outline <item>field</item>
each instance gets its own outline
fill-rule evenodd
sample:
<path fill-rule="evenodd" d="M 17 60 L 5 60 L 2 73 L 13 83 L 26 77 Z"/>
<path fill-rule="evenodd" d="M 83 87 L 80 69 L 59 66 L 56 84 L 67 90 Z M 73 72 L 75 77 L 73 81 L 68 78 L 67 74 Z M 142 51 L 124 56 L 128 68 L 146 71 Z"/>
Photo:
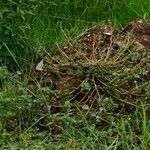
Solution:
<path fill-rule="evenodd" d="M 44 0 L 29 0 L 28 2 L 24 0 L 2 0 L 0 7 L 0 32 L 0 116 L 0 149 L 50 150 L 123 150 L 150 150 L 150 103 L 150 48 L 144 52 L 142 47 L 136 40 L 136 35 L 140 40 L 140 34 L 134 33 L 127 28 L 129 23 L 140 19 L 147 20 L 150 18 L 150 0 L 81 0 L 52 0 L 48 1 Z M 107 28 L 114 33 L 106 32 L 105 39 L 102 35 L 103 44 L 98 47 L 96 43 L 102 42 L 97 37 L 87 42 L 87 37 L 100 35 Z M 149 31 L 146 27 L 147 36 L 150 36 Z M 108 37 L 114 34 L 113 40 Z M 107 44 L 111 44 L 108 49 Z M 116 50 L 114 53 L 110 50 Z"/>

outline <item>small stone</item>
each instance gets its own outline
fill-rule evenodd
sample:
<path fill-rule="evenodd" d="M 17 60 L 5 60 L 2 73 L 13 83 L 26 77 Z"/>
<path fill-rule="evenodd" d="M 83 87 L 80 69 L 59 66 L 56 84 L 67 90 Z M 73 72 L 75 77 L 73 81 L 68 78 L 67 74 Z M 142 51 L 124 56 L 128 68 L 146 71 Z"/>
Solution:
<path fill-rule="evenodd" d="M 21 71 L 17 71 L 17 75 L 21 75 L 23 73 Z"/>
<path fill-rule="evenodd" d="M 39 71 L 43 71 L 43 67 L 44 63 L 43 58 L 37 65 L 35 69 Z"/>
<path fill-rule="evenodd" d="M 43 106 L 43 111 L 46 113 L 50 113 L 51 107 L 52 106 L 50 106 L 46 104 L 46 105 Z"/>
<path fill-rule="evenodd" d="M 110 32 L 104 32 L 103 34 L 110 36 L 113 34 Z"/>
<path fill-rule="evenodd" d="M 82 106 L 82 109 L 85 110 L 89 110 L 90 109 L 89 106 L 85 104 L 85 105 Z"/>

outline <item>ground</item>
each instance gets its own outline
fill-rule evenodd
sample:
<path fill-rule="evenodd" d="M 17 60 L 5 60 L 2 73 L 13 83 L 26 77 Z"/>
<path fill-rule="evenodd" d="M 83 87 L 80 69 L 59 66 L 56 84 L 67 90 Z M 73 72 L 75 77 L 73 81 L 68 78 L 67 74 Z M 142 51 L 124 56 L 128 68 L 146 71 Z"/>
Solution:
<path fill-rule="evenodd" d="M 149 104 L 150 96 L 150 44 L 149 40 L 150 34 L 150 21 L 138 20 L 130 23 L 122 29 L 117 29 L 109 25 L 96 26 L 89 29 L 76 38 L 72 39 L 66 35 L 68 41 L 64 47 L 58 47 L 57 53 L 46 53 L 38 63 L 33 63 L 33 67 L 29 75 L 20 73 L 16 75 L 10 75 L 7 71 L 7 69 L 2 71 L 5 72 L 8 83 L 6 86 L 3 86 L 5 92 L 1 94 L 2 103 L 1 108 L 2 112 L 1 114 L 2 121 L 0 125 L 2 128 L 2 137 L 0 143 L 3 149 L 19 148 L 28 149 L 97 149 L 101 150 L 108 149 L 146 149 L 150 148 L 149 142 L 150 138 L 149 123 L 149 112 L 150 108 Z"/>

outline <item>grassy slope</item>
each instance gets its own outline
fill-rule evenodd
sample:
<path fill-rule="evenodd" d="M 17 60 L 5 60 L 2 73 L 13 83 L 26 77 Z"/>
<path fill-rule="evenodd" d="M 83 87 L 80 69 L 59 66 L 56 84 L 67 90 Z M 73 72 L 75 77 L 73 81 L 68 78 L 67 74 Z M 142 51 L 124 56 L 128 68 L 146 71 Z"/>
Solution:
<path fill-rule="evenodd" d="M 148 122 L 147 120 L 144 106 L 142 104 L 142 111 L 139 111 L 139 107 L 137 107 L 134 113 L 118 124 L 117 122 L 113 121 L 113 116 L 109 116 L 112 123 L 112 128 L 110 128 L 106 131 L 98 131 L 96 128 L 94 123 L 87 118 L 78 104 L 74 103 L 69 103 L 69 101 L 63 103 L 63 112 L 65 113 L 51 115 L 47 116 L 45 122 L 41 123 L 46 124 L 50 122 L 55 122 L 64 127 L 66 132 L 53 138 L 49 135 L 53 132 L 50 127 L 42 131 L 38 131 L 38 125 L 43 121 L 37 114 L 40 110 L 42 104 L 49 100 L 47 98 L 48 89 L 41 89 L 37 83 L 37 96 L 34 102 L 31 96 L 27 91 L 28 86 L 25 81 L 19 84 L 14 83 L 18 79 L 17 75 L 11 74 L 1 68 L 1 72 L 2 77 L 9 76 L 7 83 L 0 92 L 1 111 L 0 114 L 1 119 L 0 124 L 0 146 L 4 149 L 46 149 L 103 149 L 116 149 L 120 145 L 126 149 L 139 149 L 139 142 L 141 148 L 146 150 L 149 142 L 149 135 Z M 68 31 L 71 36 L 75 36 L 88 27 L 101 22 L 111 23 L 115 26 L 121 26 L 134 19 L 145 18 L 150 18 L 150 12 L 149 8 L 150 4 L 150 0 L 141 1 L 143 0 L 130 0 L 122 1 L 112 0 L 112 2 L 105 0 L 90 0 L 74 1 L 65 0 L 61 2 L 58 0 L 51 0 L 51 7 L 47 10 L 41 10 L 38 16 L 29 19 L 33 25 L 31 30 L 28 35 L 28 39 L 31 49 L 35 51 L 39 57 L 39 51 L 43 54 L 43 49 L 48 51 L 55 50 L 57 43 L 61 44 L 66 40 L 62 30 Z M 101 116 L 97 116 L 96 112 L 92 112 L 91 116 L 96 116 L 98 121 Z M 139 133 L 139 135 L 134 133 L 135 128 Z M 117 132 L 117 137 L 112 135 Z"/>

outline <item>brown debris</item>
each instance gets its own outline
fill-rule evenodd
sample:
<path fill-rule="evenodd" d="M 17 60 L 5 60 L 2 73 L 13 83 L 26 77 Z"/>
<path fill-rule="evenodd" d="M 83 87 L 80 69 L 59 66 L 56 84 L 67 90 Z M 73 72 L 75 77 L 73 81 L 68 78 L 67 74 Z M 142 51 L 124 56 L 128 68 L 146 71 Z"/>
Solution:
<path fill-rule="evenodd" d="M 78 78 L 74 78 L 64 77 L 66 78 L 62 78 L 56 81 L 55 84 L 56 89 L 60 91 L 67 91 L 65 90 L 69 91 L 72 91 L 76 89 L 76 87 L 78 87 L 82 81 L 82 80 Z"/>

